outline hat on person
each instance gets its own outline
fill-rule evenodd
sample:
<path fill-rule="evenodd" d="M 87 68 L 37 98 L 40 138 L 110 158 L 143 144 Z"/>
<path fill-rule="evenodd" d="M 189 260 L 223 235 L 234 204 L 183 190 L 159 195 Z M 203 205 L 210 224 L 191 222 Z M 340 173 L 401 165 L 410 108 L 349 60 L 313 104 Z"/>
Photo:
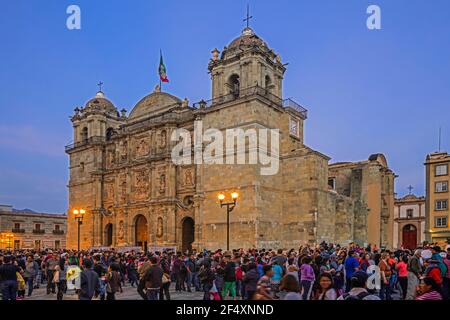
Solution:
<path fill-rule="evenodd" d="M 361 270 L 359 270 L 352 274 L 351 281 L 352 287 L 364 287 L 368 278 L 369 277 L 367 273 Z"/>

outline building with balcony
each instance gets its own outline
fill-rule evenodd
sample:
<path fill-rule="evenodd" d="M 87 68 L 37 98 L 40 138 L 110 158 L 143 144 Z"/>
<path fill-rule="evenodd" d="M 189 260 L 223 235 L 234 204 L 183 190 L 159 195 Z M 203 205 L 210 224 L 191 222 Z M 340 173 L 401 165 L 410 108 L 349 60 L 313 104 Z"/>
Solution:
<path fill-rule="evenodd" d="M 38 250 L 47 248 L 58 249 L 66 247 L 66 224 L 67 216 L 63 214 L 38 213 L 30 210 L 15 210 L 12 206 L 0 205 L 0 249 L 34 249 Z"/>

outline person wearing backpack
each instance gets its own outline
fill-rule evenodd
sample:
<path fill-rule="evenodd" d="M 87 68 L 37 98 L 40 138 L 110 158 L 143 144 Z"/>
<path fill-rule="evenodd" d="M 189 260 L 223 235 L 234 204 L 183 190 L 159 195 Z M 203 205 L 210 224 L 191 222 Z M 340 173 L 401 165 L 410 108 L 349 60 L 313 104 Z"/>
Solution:
<path fill-rule="evenodd" d="M 378 296 L 370 294 L 367 290 L 367 286 L 368 274 L 361 270 L 357 270 L 359 271 L 354 272 L 352 276 L 349 280 L 350 280 L 350 284 L 351 290 L 347 293 L 345 293 L 336 300 L 382 300 Z"/>

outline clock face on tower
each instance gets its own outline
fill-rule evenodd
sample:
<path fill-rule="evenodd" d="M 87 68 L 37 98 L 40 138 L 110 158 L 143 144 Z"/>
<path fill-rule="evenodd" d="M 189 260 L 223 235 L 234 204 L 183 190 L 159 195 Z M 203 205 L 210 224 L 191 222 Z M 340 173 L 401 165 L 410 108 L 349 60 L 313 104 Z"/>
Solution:
<path fill-rule="evenodd" d="M 298 137 L 298 121 L 294 119 L 290 119 L 290 134 L 294 135 Z"/>

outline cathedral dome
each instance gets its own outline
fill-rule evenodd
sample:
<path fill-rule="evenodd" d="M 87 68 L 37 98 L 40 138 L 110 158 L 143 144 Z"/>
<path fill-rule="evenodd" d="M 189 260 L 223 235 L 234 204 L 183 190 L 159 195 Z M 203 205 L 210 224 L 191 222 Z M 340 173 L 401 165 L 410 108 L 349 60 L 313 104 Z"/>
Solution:
<path fill-rule="evenodd" d="M 107 99 L 102 91 L 98 91 L 100 92 L 97 92 L 96 96 L 88 101 L 85 106 L 85 110 L 93 110 L 104 111 L 108 112 L 117 113 L 117 110 L 111 101 Z"/>
<path fill-rule="evenodd" d="M 257 36 L 253 30 L 248 27 L 244 29 L 243 30 L 240 36 L 232 41 L 228 46 L 227 48 L 228 50 L 235 49 L 240 47 L 249 46 L 256 46 L 267 47 L 267 45 L 261 38 Z"/>
<path fill-rule="evenodd" d="M 156 91 L 141 99 L 132 110 L 129 116 L 129 120 L 133 120 L 147 116 L 150 116 L 165 112 L 173 108 L 173 107 L 180 106 L 182 102 L 180 99 L 170 94 L 163 92 Z"/>

